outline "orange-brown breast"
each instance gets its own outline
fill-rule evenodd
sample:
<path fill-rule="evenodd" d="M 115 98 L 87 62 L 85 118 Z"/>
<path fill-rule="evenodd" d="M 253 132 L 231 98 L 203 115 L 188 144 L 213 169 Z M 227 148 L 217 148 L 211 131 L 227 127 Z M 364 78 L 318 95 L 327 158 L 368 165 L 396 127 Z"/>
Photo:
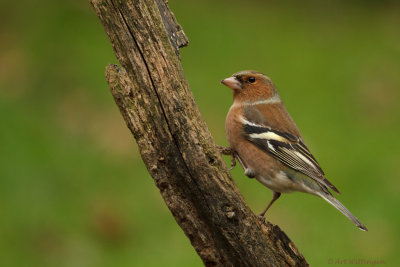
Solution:
<path fill-rule="evenodd" d="M 273 156 L 267 152 L 261 150 L 242 136 L 242 128 L 243 124 L 240 120 L 240 115 L 243 109 L 243 106 L 232 106 L 227 115 L 225 128 L 226 130 L 226 135 L 231 148 L 236 151 L 243 162 L 246 166 L 251 168 L 255 170 L 259 173 L 267 177 L 272 177 L 282 166 L 280 162 Z"/>

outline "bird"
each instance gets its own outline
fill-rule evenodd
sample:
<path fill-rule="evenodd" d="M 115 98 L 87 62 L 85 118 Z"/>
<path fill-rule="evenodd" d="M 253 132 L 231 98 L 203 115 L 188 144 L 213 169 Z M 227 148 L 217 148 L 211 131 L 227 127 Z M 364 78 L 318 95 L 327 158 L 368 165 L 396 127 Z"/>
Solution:
<path fill-rule="evenodd" d="M 231 77 L 221 80 L 222 84 L 230 88 L 233 92 L 233 102 L 226 117 L 225 128 L 227 139 L 230 146 L 227 151 L 233 158 L 232 169 L 236 158 L 244 170 L 245 175 L 250 178 L 254 178 L 273 192 L 272 199 L 264 210 L 259 215 L 263 220 L 267 211 L 271 206 L 283 193 L 300 192 L 311 194 L 322 198 L 342 213 L 361 230 L 367 231 L 367 227 L 358 220 L 330 191 L 331 190 L 339 194 L 339 190 L 327 179 L 319 164 L 306 145 L 297 126 L 285 107 L 277 90 L 270 78 L 258 71 L 247 70 L 235 73 Z"/>

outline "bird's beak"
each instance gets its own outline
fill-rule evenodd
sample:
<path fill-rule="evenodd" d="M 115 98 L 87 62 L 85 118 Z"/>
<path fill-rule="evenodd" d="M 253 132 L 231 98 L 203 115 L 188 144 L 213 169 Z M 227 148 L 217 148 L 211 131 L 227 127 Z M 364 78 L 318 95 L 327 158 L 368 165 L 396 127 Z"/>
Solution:
<path fill-rule="evenodd" d="M 237 77 L 231 77 L 221 80 L 221 83 L 234 90 L 238 90 L 242 89 L 241 83 L 235 78 Z"/>

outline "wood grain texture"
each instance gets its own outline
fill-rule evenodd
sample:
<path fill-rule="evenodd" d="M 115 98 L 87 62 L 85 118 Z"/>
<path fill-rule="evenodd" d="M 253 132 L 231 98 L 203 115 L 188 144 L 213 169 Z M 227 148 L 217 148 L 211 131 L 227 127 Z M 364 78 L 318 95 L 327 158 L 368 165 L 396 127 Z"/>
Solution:
<path fill-rule="evenodd" d="M 202 117 L 195 102 L 188 83 L 185 78 L 179 58 L 179 47 L 187 45 L 188 41 L 165 0 L 91 0 L 92 4 L 105 29 L 122 69 L 115 65 L 109 65 L 106 70 L 106 77 L 116 103 L 136 141 L 143 160 L 171 213 L 188 238 L 206 266 L 308 266 L 307 262 L 289 239 L 278 227 L 268 223 L 263 223 L 249 208 L 235 185 Z"/>

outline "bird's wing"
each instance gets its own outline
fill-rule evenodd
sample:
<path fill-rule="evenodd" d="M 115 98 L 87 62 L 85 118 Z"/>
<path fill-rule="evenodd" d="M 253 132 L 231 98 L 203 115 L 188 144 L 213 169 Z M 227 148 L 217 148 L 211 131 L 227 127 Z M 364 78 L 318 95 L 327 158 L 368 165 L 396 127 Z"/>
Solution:
<path fill-rule="evenodd" d="M 336 192 L 339 193 L 335 186 L 328 181 L 324 176 L 324 173 L 316 160 L 301 139 L 289 133 L 276 130 L 259 123 L 263 120 L 260 118 L 256 120 L 253 119 L 258 116 L 254 112 L 251 116 L 241 117 L 243 125 L 243 134 L 245 138 L 263 151 L 271 154 L 277 158 L 281 162 L 295 170 L 300 172 L 310 177 L 316 181 L 330 188 Z"/>

